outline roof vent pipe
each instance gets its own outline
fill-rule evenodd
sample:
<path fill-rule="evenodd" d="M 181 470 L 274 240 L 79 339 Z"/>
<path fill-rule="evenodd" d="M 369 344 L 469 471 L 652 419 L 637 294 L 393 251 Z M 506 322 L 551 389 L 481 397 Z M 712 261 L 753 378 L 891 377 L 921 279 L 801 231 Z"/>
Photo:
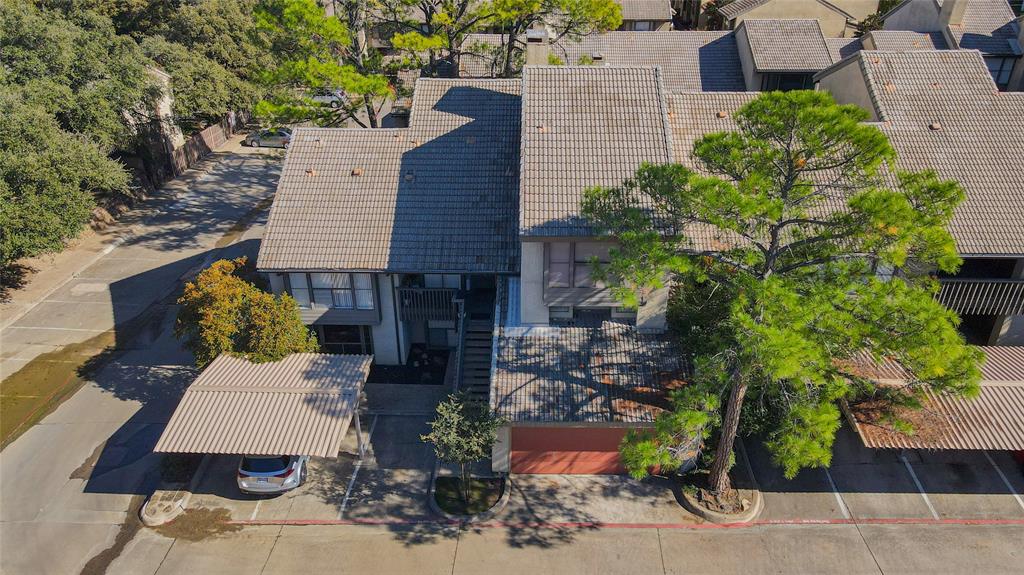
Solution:
<path fill-rule="evenodd" d="M 550 52 L 550 37 L 546 28 L 541 25 L 529 28 L 526 33 L 526 65 L 547 65 Z"/>

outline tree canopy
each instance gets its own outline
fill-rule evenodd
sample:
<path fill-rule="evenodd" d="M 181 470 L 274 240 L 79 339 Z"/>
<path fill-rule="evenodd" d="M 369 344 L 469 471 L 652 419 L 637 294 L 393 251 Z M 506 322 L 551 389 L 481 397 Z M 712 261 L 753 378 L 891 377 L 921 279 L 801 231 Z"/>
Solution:
<path fill-rule="evenodd" d="M 494 413 L 486 403 L 474 399 L 464 392 L 449 395 L 447 399 L 438 404 L 434 420 L 428 423 L 431 429 L 429 433 L 421 436 L 421 440 L 432 444 L 439 460 L 460 465 L 465 500 L 469 501 L 469 467 L 472 463 L 490 457 L 492 446 L 496 440 L 497 430 L 502 424 L 502 420 Z"/>
<path fill-rule="evenodd" d="M 966 344 L 957 330 L 958 317 L 935 300 L 936 283 L 930 271 L 955 272 L 961 261 L 947 226 L 964 193 L 960 186 L 929 171 L 912 173 L 894 169 L 895 153 L 883 131 L 864 122 L 868 114 L 854 105 L 837 105 L 826 92 L 798 91 L 764 93 L 735 112 L 737 131 L 708 134 L 695 143 L 693 153 L 699 172 L 677 165 L 646 165 L 620 187 L 589 190 L 582 211 L 601 231 L 617 239 L 619 246 L 598 273 L 628 302 L 630 294 L 673 282 L 676 300 L 685 299 L 690 305 L 671 305 L 671 318 L 684 350 L 691 350 L 703 372 L 698 378 L 726 400 L 710 479 L 713 491 L 729 490 L 728 469 L 740 421 L 761 422 L 776 462 L 790 478 L 803 467 L 828 465 L 840 415 L 836 401 L 878 394 L 904 406 L 919 406 L 922 390 L 970 396 L 978 392 L 980 353 Z M 894 361 L 910 375 L 909 383 L 893 393 L 875 383 L 864 368 L 867 362 Z M 651 449 L 671 448 L 648 435 Z M 745 406 L 748 392 L 758 400 Z M 703 409 L 683 405 L 682 412 Z"/>
<path fill-rule="evenodd" d="M 275 361 L 293 353 L 316 352 L 320 348 L 315 335 L 302 323 L 296 301 L 287 294 L 277 296 L 263 291 L 245 278 L 254 274 L 245 257 L 232 260 L 219 260 L 198 275 L 195 281 L 187 283 L 178 303 L 182 306 L 177 317 L 175 334 L 194 355 L 198 367 L 203 368 L 220 355 L 226 353 L 246 358 L 256 363 Z"/>

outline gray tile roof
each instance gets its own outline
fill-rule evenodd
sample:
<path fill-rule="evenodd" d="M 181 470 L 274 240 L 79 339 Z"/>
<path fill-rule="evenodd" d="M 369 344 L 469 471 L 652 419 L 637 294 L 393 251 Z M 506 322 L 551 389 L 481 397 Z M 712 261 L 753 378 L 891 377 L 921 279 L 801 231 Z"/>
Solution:
<path fill-rule="evenodd" d="M 630 326 L 606 322 L 599 328 L 504 328 L 498 338 L 496 363 L 491 383 L 491 403 L 500 415 L 514 422 L 651 422 L 659 411 L 668 407 L 666 392 L 681 383 L 685 371 L 679 351 L 667 335 L 643 334 Z"/>
<path fill-rule="evenodd" d="M 964 13 L 962 25 L 949 25 L 949 31 L 961 49 L 977 49 L 987 54 L 998 55 L 1020 55 L 1020 47 L 1016 41 L 1017 34 L 1014 23 L 1015 15 L 1006 0 L 968 0 L 968 4 Z"/>
<path fill-rule="evenodd" d="M 870 39 L 873 44 L 873 49 L 881 51 L 937 50 L 950 48 L 941 32 L 918 32 L 903 30 L 876 30 L 868 33 L 865 37 Z"/>
<path fill-rule="evenodd" d="M 719 11 L 727 20 L 731 20 L 773 0 L 734 0 L 734 1 L 721 7 Z"/>
<path fill-rule="evenodd" d="M 833 61 L 817 20 L 781 20 L 777 19 L 767 20 L 747 19 L 742 22 L 741 27 L 745 30 L 751 49 L 754 66 L 759 72 L 794 71 L 817 72 L 831 65 Z"/>
<path fill-rule="evenodd" d="M 837 62 L 863 49 L 861 38 L 825 38 L 826 45 L 833 63 Z"/>
<path fill-rule="evenodd" d="M 593 230 L 579 214 L 579 207 L 585 190 L 590 187 L 618 185 L 645 162 L 664 163 L 671 161 L 667 116 L 662 96 L 663 91 L 659 70 L 654 68 L 580 67 L 527 66 L 523 74 L 522 142 L 520 184 L 520 234 L 530 236 L 593 236 Z"/>
<path fill-rule="evenodd" d="M 672 19 L 673 13 L 669 0 L 617 0 L 622 9 L 622 19 L 628 21 L 668 21 Z"/>
<path fill-rule="evenodd" d="M 867 82 L 870 95 L 882 120 L 882 128 L 889 136 L 899 155 L 898 165 L 904 169 L 919 170 L 933 168 L 943 177 L 957 180 L 964 186 L 967 198 L 955 213 L 951 228 L 961 254 L 1024 255 L 1024 192 L 1018 167 L 1024 144 L 1024 93 L 1002 93 L 998 91 L 978 51 L 957 50 L 896 52 L 861 51 L 859 62 Z"/>
<path fill-rule="evenodd" d="M 709 133 L 724 131 L 733 131 L 738 129 L 733 114 L 742 106 L 758 96 L 758 92 L 737 92 L 707 93 L 690 93 L 674 94 L 666 96 L 669 112 L 669 122 L 672 136 L 673 154 L 675 161 L 691 169 L 698 169 L 692 155 L 693 146 L 696 140 Z"/>
<path fill-rule="evenodd" d="M 660 67 L 665 88 L 669 92 L 696 91 L 740 91 L 746 89 L 734 35 L 730 32 L 682 31 L 660 31 L 638 32 L 616 31 L 588 36 L 578 41 L 564 39 L 552 45 L 551 51 L 569 66 L 578 64 L 583 56 L 601 55 L 600 65 Z M 463 55 L 462 66 L 464 75 L 472 77 L 493 76 L 489 59 Z M 497 44 L 498 34 L 474 34 L 469 36 L 464 44 L 467 48 L 475 44 L 493 46 Z"/>
<path fill-rule="evenodd" d="M 259 269 L 511 272 L 518 270 L 517 232 L 520 98 L 519 80 L 419 80 L 416 89 L 409 129 L 355 129 L 299 128 L 288 151 L 258 258 Z"/>

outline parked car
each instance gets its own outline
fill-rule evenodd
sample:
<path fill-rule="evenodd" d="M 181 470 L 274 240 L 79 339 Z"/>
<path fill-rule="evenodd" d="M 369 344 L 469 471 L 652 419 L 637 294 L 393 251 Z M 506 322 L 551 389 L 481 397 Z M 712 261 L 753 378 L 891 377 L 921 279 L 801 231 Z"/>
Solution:
<path fill-rule="evenodd" d="M 272 494 L 283 493 L 302 485 L 306 479 L 309 456 L 242 456 L 238 467 L 237 480 L 238 486 L 243 493 L 254 494 Z"/>
<path fill-rule="evenodd" d="M 321 89 L 312 93 L 311 99 L 314 101 L 332 108 L 339 108 L 344 102 L 346 97 L 344 91 L 339 89 Z"/>
<path fill-rule="evenodd" d="M 286 148 L 290 142 L 292 134 L 291 129 L 287 128 L 276 128 L 272 129 L 263 129 L 252 132 L 244 140 L 244 145 L 258 147 L 262 146 Z"/>

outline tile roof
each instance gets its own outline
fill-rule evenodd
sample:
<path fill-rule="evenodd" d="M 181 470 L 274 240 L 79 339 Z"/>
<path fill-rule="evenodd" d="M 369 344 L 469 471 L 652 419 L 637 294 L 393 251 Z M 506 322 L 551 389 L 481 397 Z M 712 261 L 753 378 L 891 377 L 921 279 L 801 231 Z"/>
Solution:
<path fill-rule="evenodd" d="M 734 0 L 734 1 L 719 8 L 719 12 L 728 20 L 731 20 L 773 0 Z"/>
<path fill-rule="evenodd" d="M 258 258 L 259 269 L 510 272 L 518 270 L 517 232 L 520 100 L 518 80 L 421 80 L 417 84 L 409 129 L 359 129 L 297 128 L 287 155 Z"/>
<path fill-rule="evenodd" d="M 826 45 L 833 63 L 837 62 L 863 49 L 863 45 L 860 38 L 825 38 Z"/>
<path fill-rule="evenodd" d="M 1005 347 L 994 346 L 981 348 L 987 355 L 982 367 L 981 393 L 977 398 L 967 399 L 926 391 L 922 421 L 918 422 L 915 435 L 907 435 L 877 421 L 856 406 L 846 408 L 853 426 L 868 448 L 1024 450 L 1024 347 Z M 906 375 L 894 363 L 884 363 L 877 366 L 879 378 L 890 384 L 906 383 Z"/>
<path fill-rule="evenodd" d="M 979 52 L 963 50 L 895 52 L 861 51 L 858 58 L 872 99 L 882 122 L 881 127 L 889 136 L 898 153 L 898 167 L 912 170 L 935 169 L 941 176 L 959 181 L 966 190 L 966 199 L 956 210 L 950 229 L 962 254 L 1021 255 L 1024 250 L 1024 193 L 1016 166 L 1024 149 L 1024 93 L 1002 93 L 998 91 Z"/>
<path fill-rule="evenodd" d="M 918 32 L 906 30 L 875 30 L 866 34 L 865 38 L 869 39 L 875 50 L 884 51 L 936 50 L 949 49 L 949 46 L 941 32 Z"/>
<path fill-rule="evenodd" d="M 578 41 L 563 39 L 551 46 L 552 53 L 571 66 L 578 64 L 583 56 L 601 55 L 600 65 L 660 67 L 665 88 L 668 92 L 695 91 L 743 91 L 745 86 L 735 38 L 731 32 L 685 31 L 657 31 L 641 32 L 616 31 L 584 37 Z M 465 76 L 484 77 L 492 75 L 490 59 L 485 57 L 463 56 L 461 63 Z M 473 45 L 495 46 L 499 40 L 497 34 L 474 34 L 468 36 L 464 44 L 468 48 Z"/>
<path fill-rule="evenodd" d="M 626 21 L 668 21 L 672 19 L 673 13 L 669 0 L 616 0 L 620 5 L 622 9 L 622 19 Z"/>
<path fill-rule="evenodd" d="M 600 328 L 504 328 L 498 338 L 496 361 L 491 383 L 491 404 L 499 414 L 515 422 L 652 422 L 659 411 L 668 407 L 666 392 L 681 383 L 685 371 L 678 350 L 668 336 L 641 333 L 631 326 L 606 322 Z"/>
<path fill-rule="evenodd" d="M 158 452 L 270 455 L 308 455 L 333 457 L 337 455 L 352 418 L 357 412 L 360 392 L 369 373 L 372 355 L 292 354 L 279 361 L 256 364 L 245 359 L 224 355 L 215 359 L 188 388 L 154 448 Z"/>
<path fill-rule="evenodd" d="M 1017 43 L 1017 33 L 1014 22 L 1015 16 L 1006 0 L 969 0 L 960 25 L 949 25 L 949 31 L 961 49 L 977 49 L 987 54 L 998 55 L 1021 55 L 1021 48 Z"/>
<path fill-rule="evenodd" d="M 618 185 L 645 162 L 666 163 L 672 160 L 660 72 L 655 68 L 526 66 L 523 76 L 522 142 L 520 184 L 520 234 L 528 236 L 586 236 L 595 233 L 578 212 L 585 189 L 590 187 Z"/>
<path fill-rule="evenodd" d="M 707 93 L 693 92 L 666 96 L 669 112 L 669 122 L 672 136 L 673 154 L 675 161 L 693 170 L 699 167 L 693 159 L 692 152 L 694 143 L 703 136 L 710 133 L 722 131 L 734 131 L 738 128 L 733 115 L 739 108 L 757 97 L 759 92 L 733 92 Z"/>
<path fill-rule="evenodd" d="M 741 22 L 741 27 L 745 32 L 751 48 L 754 66 L 759 72 L 788 71 L 816 72 L 828 67 L 833 63 L 829 49 L 822 34 L 818 21 L 812 19 L 794 20 L 782 20 L 778 19 L 766 20 L 748 19 Z"/>

